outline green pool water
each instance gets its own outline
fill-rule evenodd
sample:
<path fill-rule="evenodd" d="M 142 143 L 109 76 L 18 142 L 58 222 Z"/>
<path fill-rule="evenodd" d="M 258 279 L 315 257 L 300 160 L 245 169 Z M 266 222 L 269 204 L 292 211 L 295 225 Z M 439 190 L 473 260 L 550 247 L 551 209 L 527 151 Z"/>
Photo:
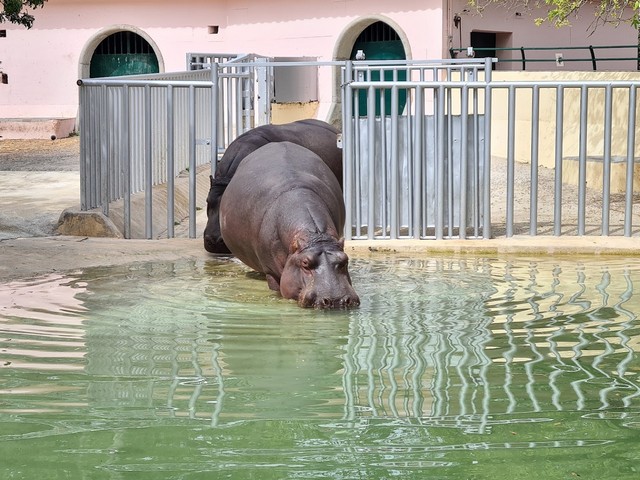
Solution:
<path fill-rule="evenodd" d="M 375 479 L 398 478 L 463 479 L 640 479 L 640 296 L 633 291 L 640 282 L 640 260 L 621 258 L 413 258 L 396 256 L 352 260 L 350 272 L 363 305 L 353 311 L 307 311 L 269 291 L 265 282 L 239 263 L 216 258 L 205 262 L 159 263 L 95 269 L 0 283 L 0 479 L 218 479 Z"/>

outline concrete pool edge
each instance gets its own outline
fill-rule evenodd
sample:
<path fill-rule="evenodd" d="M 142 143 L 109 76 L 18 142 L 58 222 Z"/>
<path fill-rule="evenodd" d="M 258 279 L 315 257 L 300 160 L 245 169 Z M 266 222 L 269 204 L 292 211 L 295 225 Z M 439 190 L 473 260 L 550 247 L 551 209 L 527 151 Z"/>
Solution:
<path fill-rule="evenodd" d="M 192 239 L 184 238 L 149 240 L 125 240 L 121 239 L 65 236 L 52 236 L 9 239 L 0 241 L 0 278 L 5 281 L 13 279 L 26 278 L 48 273 L 68 271 L 92 267 L 123 265 L 131 263 L 161 261 L 204 260 L 217 258 L 204 250 L 201 238 Z M 345 250 L 351 258 L 366 257 L 379 255 L 409 254 L 422 256 L 446 254 L 451 255 L 501 256 L 508 255 L 552 255 L 556 256 L 599 255 L 640 256 L 640 238 L 616 237 L 579 237 L 517 236 L 517 237 L 486 240 L 357 240 L 345 242 Z"/>

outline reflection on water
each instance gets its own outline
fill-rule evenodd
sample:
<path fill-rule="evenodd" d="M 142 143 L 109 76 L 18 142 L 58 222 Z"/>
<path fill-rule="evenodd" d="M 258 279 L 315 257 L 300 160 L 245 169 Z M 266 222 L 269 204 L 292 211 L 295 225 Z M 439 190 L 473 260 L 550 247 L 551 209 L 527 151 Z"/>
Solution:
<path fill-rule="evenodd" d="M 439 478 L 592 477 L 637 478 L 640 411 L 639 298 L 632 287 L 640 278 L 640 261 L 625 259 L 499 259 L 394 257 L 352 261 L 352 278 L 363 303 L 358 310 L 331 312 L 298 309 L 295 303 L 277 298 L 261 279 L 236 262 L 213 259 L 205 263 L 148 264 L 96 270 L 0 284 L 0 450 L 2 478 L 43 475 L 51 479 L 51 465 L 59 466 L 60 478 L 84 476 L 86 472 L 103 472 L 106 478 L 164 472 L 170 478 L 205 478 L 212 470 L 234 478 L 388 478 L 418 478 L 423 469 L 436 469 Z"/>

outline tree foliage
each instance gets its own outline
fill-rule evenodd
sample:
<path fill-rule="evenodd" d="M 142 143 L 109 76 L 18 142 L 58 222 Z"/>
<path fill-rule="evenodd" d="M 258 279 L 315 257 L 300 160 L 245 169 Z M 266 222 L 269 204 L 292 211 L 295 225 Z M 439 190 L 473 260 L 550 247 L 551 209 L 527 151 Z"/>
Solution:
<path fill-rule="evenodd" d="M 24 26 L 28 29 L 32 27 L 35 19 L 31 12 L 35 9 L 42 7 L 47 0 L 0 0 L 2 4 L 2 10 L 0 10 L 0 23 L 8 22 Z"/>
<path fill-rule="evenodd" d="M 507 5 L 514 8 L 523 9 L 534 9 L 547 13 L 543 16 L 535 19 L 536 24 L 550 23 L 558 27 L 570 25 L 571 19 L 584 13 L 586 4 L 595 5 L 593 20 L 589 29 L 595 30 L 599 25 L 608 24 L 617 25 L 621 23 L 629 23 L 637 29 L 640 25 L 640 0 L 469 0 L 470 4 L 480 11 L 490 4 Z"/>

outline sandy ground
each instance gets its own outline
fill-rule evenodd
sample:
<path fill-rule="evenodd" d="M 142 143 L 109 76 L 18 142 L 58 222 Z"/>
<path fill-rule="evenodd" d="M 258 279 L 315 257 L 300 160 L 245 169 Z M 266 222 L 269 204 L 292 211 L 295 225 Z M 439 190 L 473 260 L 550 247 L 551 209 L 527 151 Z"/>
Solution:
<path fill-rule="evenodd" d="M 65 208 L 79 205 L 79 139 L 74 138 L 56 140 L 18 141 L 0 140 L 0 280 L 23 278 L 49 272 L 79 269 L 88 267 L 160 260 L 200 259 L 204 261 L 213 256 L 204 250 L 201 239 L 127 240 L 55 236 L 54 231 L 60 214 Z M 623 196 L 612 197 L 611 230 L 616 236 L 602 237 L 599 228 L 602 216 L 602 194 L 589 190 L 586 205 L 587 236 L 574 238 L 577 213 L 577 188 L 569 185 L 563 186 L 563 236 L 552 237 L 553 205 L 551 201 L 554 181 L 553 170 L 539 169 L 540 188 L 539 197 L 538 236 L 529 237 L 529 165 L 516 164 L 514 198 L 515 237 L 505 238 L 504 220 L 506 213 L 506 161 L 494 160 L 492 167 L 492 198 L 493 238 L 489 240 L 355 241 L 346 243 L 346 251 L 352 256 L 364 256 L 403 252 L 412 256 L 431 255 L 438 253 L 455 254 L 471 253 L 484 255 L 535 254 L 604 254 L 637 255 L 640 250 L 640 237 L 620 237 L 623 221 Z M 200 236 L 206 218 L 199 218 L 198 231 Z M 179 228 L 177 234 L 187 235 Z M 640 224 L 640 219 L 635 219 L 634 225 Z"/>

